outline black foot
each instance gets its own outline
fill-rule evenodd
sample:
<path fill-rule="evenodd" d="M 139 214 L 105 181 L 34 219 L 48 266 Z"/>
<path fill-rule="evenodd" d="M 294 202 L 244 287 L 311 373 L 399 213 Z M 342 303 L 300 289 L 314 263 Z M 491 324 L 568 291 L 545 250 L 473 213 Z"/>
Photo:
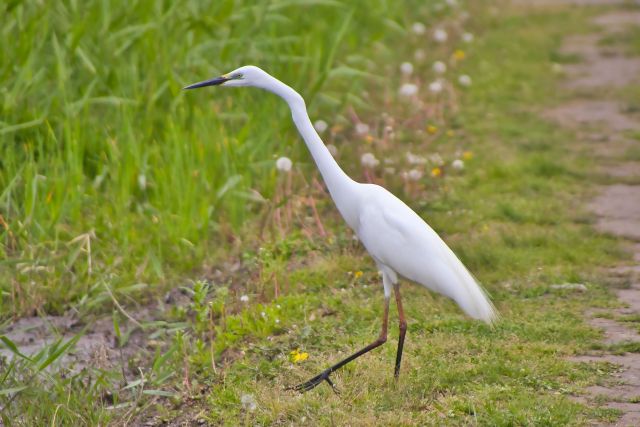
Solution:
<path fill-rule="evenodd" d="M 331 371 L 325 370 L 318 375 L 312 378 L 308 381 L 304 383 L 300 384 L 296 386 L 288 387 L 287 390 L 294 390 L 303 393 L 313 389 L 322 383 L 322 381 L 326 381 L 332 388 L 332 389 L 337 395 L 339 392 L 329 377 Z"/>

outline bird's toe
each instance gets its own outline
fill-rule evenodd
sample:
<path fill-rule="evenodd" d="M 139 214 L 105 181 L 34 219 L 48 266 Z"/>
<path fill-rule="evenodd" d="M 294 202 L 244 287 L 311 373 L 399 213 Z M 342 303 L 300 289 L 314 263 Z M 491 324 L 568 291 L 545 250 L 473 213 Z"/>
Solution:
<path fill-rule="evenodd" d="M 292 387 L 288 387 L 287 390 L 294 390 L 303 393 L 313 389 L 325 381 L 331 386 L 333 391 L 337 394 L 340 394 L 333 382 L 329 379 L 330 372 L 325 371 L 303 383 Z"/>

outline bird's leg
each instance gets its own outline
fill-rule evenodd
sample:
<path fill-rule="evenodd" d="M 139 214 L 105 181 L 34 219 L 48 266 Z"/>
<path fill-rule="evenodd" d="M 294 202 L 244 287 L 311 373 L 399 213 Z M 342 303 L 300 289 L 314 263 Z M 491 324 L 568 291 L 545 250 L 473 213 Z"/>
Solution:
<path fill-rule="evenodd" d="M 302 392 L 308 391 L 314 388 L 324 381 L 326 381 L 333 389 L 337 393 L 335 386 L 329 378 L 330 374 L 362 355 L 372 350 L 385 343 L 387 339 L 388 316 L 389 310 L 389 297 L 385 297 L 384 313 L 382 327 L 379 337 L 372 343 L 348 357 L 328 368 L 306 382 L 293 387 L 286 388 Z"/>
<path fill-rule="evenodd" d="M 397 379 L 399 376 L 404 342 L 406 333 L 407 325 L 404 314 L 400 292 L 399 283 L 394 284 L 394 285 L 394 292 L 397 306 L 398 310 L 399 320 L 399 336 L 397 352 L 394 376 Z"/>

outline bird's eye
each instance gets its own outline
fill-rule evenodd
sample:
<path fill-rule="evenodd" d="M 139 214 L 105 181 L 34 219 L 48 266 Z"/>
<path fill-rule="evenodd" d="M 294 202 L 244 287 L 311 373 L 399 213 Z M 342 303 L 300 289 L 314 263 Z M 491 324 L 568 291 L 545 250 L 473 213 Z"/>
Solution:
<path fill-rule="evenodd" d="M 231 79 L 242 79 L 243 77 L 242 73 L 236 73 L 231 76 Z"/>

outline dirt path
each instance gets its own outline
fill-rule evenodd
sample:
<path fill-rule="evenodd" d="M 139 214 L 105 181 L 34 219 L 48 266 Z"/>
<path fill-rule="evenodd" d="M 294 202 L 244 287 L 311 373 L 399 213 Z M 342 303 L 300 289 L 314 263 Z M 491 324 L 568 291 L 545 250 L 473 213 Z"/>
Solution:
<path fill-rule="evenodd" d="M 640 8 L 632 9 L 627 6 L 613 9 L 593 20 L 600 29 L 598 33 L 568 37 L 561 48 L 562 53 L 579 57 L 581 62 L 564 67 L 566 78 L 562 88 L 571 95 L 571 101 L 543 113 L 545 117 L 577 131 L 584 148 L 592 152 L 611 184 L 603 187 L 589 205 L 589 209 L 597 215 L 596 229 L 624 238 L 633 254 L 633 264 L 613 267 L 608 272 L 612 283 L 622 283 L 614 290 L 624 307 L 611 310 L 586 312 L 590 324 L 604 331 L 604 344 L 613 345 L 640 341 L 638 330 L 628 327 L 634 323 L 622 322 L 624 317 L 639 316 L 640 309 L 640 185 L 628 185 L 629 182 L 640 182 L 640 162 L 627 160 L 627 154 L 632 146 L 640 144 L 628 136 L 629 132 L 640 132 L 640 117 L 632 112 L 615 96 L 627 85 L 640 83 L 640 58 L 625 55 L 620 48 L 604 45 L 601 40 L 613 34 L 627 31 L 629 26 L 640 25 Z M 620 366 L 620 370 L 606 383 L 588 388 L 585 395 L 576 398 L 588 404 L 601 405 L 622 411 L 622 417 L 616 422 L 616 426 L 640 426 L 640 353 L 612 354 L 606 351 L 574 358 L 582 362 L 608 362 Z M 620 5 L 625 2 L 594 2 L 599 5 L 606 3 Z M 595 4 L 592 2 L 576 2 L 568 3 Z"/>

